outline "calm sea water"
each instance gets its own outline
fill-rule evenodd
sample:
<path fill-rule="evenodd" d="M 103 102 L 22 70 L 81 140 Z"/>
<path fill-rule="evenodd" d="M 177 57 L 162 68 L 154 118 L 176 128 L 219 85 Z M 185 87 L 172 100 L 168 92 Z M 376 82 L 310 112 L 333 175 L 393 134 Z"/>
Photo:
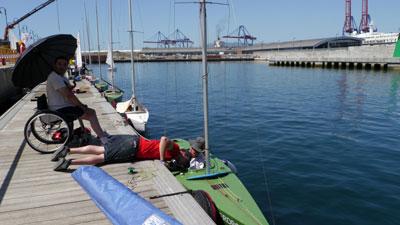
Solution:
<path fill-rule="evenodd" d="M 311 225 L 332 224 L 336 225 L 363 224 L 400 224 L 400 111 L 399 98 L 400 73 L 393 72 L 270 67 L 263 63 L 244 62 L 209 63 L 210 78 L 209 82 L 210 142 L 211 150 L 221 158 L 229 159 L 237 166 L 240 178 L 249 190 L 270 222 L 282 225 L 302 224 Z M 202 83 L 200 75 L 201 63 L 137 63 L 137 95 L 150 111 L 147 137 L 158 138 L 163 134 L 172 137 L 193 138 L 202 134 Z M 117 64 L 116 85 L 126 91 L 125 98 L 130 98 L 130 63 Z M 97 75 L 99 69 L 95 66 L 91 66 Z M 103 77 L 107 73 L 103 65 Z"/>

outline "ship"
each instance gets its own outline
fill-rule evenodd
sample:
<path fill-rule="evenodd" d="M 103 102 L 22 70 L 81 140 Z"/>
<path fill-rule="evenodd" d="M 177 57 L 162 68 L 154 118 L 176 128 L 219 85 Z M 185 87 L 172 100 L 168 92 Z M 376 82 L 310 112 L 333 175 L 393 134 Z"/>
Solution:
<path fill-rule="evenodd" d="M 361 38 L 362 40 L 362 45 L 371 45 L 388 44 L 392 44 L 396 43 L 398 39 L 399 33 L 395 33 L 393 32 L 389 33 L 377 32 L 365 32 L 367 33 L 363 33 L 351 35 L 352 37 Z"/>

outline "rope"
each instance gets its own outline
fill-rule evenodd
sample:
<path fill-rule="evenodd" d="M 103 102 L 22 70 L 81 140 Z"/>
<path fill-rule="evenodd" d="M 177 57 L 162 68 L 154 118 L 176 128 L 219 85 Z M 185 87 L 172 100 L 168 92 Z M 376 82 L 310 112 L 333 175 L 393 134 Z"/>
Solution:
<path fill-rule="evenodd" d="M 272 208 L 272 204 L 269 185 L 267 176 L 267 172 L 266 168 L 264 164 L 265 158 L 262 153 L 261 150 L 262 149 L 260 141 L 261 139 L 260 132 L 258 126 L 254 126 L 255 131 L 256 135 L 256 146 L 258 150 L 257 152 L 258 154 L 258 158 L 261 159 L 261 165 L 264 182 L 267 194 L 267 201 L 269 205 L 271 220 L 272 218 L 272 224 L 275 225 L 275 219 Z M 253 102 L 249 102 L 250 110 L 251 112 L 255 112 L 254 105 L 253 107 Z M 257 121 L 255 121 L 251 124 L 257 124 Z M 244 72 L 240 74 L 245 74 Z"/>

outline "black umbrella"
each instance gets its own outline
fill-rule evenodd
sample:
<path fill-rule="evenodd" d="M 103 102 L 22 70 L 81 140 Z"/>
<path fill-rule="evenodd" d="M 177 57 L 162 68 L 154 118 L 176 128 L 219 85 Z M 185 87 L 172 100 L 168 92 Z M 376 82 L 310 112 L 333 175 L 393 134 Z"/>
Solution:
<path fill-rule="evenodd" d="M 17 87 L 32 88 L 41 83 L 47 80 L 47 77 L 52 70 L 53 65 L 56 58 L 62 56 L 66 57 L 68 59 L 74 56 L 77 45 L 77 40 L 72 35 L 62 34 L 47 37 L 39 40 L 27 48 L 19 58 L 16 63 L 13 71 L 12 80 L 13 84 Z"/>

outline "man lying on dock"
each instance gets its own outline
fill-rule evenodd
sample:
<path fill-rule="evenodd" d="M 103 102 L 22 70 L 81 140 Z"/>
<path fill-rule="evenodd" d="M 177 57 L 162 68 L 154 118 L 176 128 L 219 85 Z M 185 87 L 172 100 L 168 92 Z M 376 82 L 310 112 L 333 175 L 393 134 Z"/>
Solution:
<path fill-rule="evenodd" d="M 72 86 L 69 84 L 69 80 L 64 76 L 68 68 L 68 60 L 64 57 L 57 57 L 54 62 L 53 71 L 48 75 L 46 88 L 48 101 L 48 106 L 50 110 L 56 111 L 67 117 L 72 121 L 78 118 L 90 121 L 91 127 L 104 145 L 107 141 L 108 134 L 102 129 L 98 120 L 95 110 L 82 103 L 75 95 L 72 90 Z"/>
<path fill-rule="evenodd" d="M 150 160 L 159 159 L 163 164 L 166 161 L 175 161 L 174 166 L 178 168 L 188 168 L 191 157 L 190 152 L 180 148 L 179 145 L 163 136 L 158 140 L 153 140 L 145 139 L 144 137 L 135 135 L 112 135 L 104 146 L 89 145 L 76 148 L 71 148 L 65 147 L 57 151 L 53 154 L 52 161 L 58 161 L 53 169 L 56 171 L 62 171 L 67 170 L 70 165 L 90 165 L 129 162 L 137 160 Z M 91 154 L 91 155 L 83 158 L 73 159 L 66 159 L 67 154 Z"/>

